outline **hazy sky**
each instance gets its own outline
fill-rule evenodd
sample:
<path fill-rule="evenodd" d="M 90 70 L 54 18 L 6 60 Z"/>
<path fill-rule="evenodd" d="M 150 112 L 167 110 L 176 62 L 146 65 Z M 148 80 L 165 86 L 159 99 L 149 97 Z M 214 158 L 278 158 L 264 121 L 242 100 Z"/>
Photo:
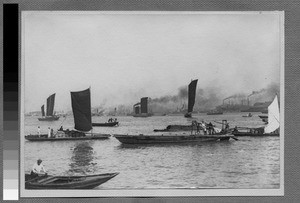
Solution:
<path fill-rule="evenodd" d="M 142 97 L 147 96 L 154 98 L 166 95 L 172 95 L 177 94 L 178 88 L 188 84 L 193 79 L 198 79 L 198 88 L 218 87 L 222 90 L 220 94 L 227 96 L 242 92 L 249 93 L 254 90 L 259 90 L 273 82 L 279 82 L 280 59 L 280 50 L 279 15 L 274 13 L 249 13 L 245 14 L 237 13 L 226 14 L 206 13 L 189 14 L 185 13 L 153 14 L 140 12 L 140 14 L 116 14 L 96 12 L 32 12 L 23 12 L 22 21 L 22 65 L 25 95 L 25 112 L 39 110 L 41 106 L 52 93 L 56 93 L 56 99 L 55 110 L 62 110 L 71 109 L 70 91 L 78 91 L 91 87 L 92 106 L 104 104 L 107 106 L 123 104 L 134 104 Z"/>

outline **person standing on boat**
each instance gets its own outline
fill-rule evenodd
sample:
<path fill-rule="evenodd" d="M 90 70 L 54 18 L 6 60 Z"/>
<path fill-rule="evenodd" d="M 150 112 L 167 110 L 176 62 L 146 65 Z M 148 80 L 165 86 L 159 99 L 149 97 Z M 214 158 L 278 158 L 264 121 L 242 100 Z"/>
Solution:
<path fill-rule="evenodd" d="M 227 122 L 225 126 L 225 131 L 226 133 L 229 129 L 229 123 Z"/>
<path fill-rule="evenodd" d="M 213 134 L 213 129 L 214 131 L 213 124 L 211 122 L 207 125 L 208 127 L 208 134 L 211 135 Z"/>
<path fill-rule="evenodd" d="M 48 138 L 52 137 L 51 136 L 51 131 L 49 126 L 48 128 Z"/>
<path fill-rule="evenodd" d="M 38 126 L 38 134 L 39 138 L 41 134 L 40 127 L 41 126 Z"/>
<path fill-rule="evenodd" d="M 42 163 L 42 160 L 40 159 L 38 159 L 36 163 L 33 165 L 31 173 L 31 176 L 34 177 L 40 176 L 47 175 L 46 171 Z"/>
<path fill-rule="evenodd" d="M 201 126 L 203 130 L 205 136 L 207 133 L 206 125 L 204 121 L 202 121 Z"/>
<path fill-rule="evenodd" d="M 51 137 L 54 137 L 54 133 L 52 128 L 51 127 L 51 131 L 50 134 L 51 132 Z"/>

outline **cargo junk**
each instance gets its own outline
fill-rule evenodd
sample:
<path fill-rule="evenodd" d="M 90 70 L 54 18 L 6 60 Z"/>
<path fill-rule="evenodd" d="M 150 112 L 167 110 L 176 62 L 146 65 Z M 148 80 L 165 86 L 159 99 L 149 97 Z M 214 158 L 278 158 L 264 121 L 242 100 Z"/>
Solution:
<path fill-rule="evenodd" d="M 196 92 L 196 88 L 198 80 L 197 78 L 196 80 L 192 80 L 190 84 L 188 86 L 188 110 L 186 114 L 183 116 L 187 118 L 191 118 L 192 117 L 192 113 L 195 102 Z"/>
<path fill-rule="evenodd" d="M 152 116 L 152 114 L 148 112 L 148 97 L 145 97 L 141 98 L 141 99 L 140 103 L 135 103 L 137 104 L 133 105 L 133 117 L 147 117 Z"/>
<path fill-rule="evenodd" d="M 120 134 L 114 134 L 114 137 L 124 144 L 167 144 L 196 143 L 214 141 L 227 141 L 231 138 L 236 139 L 234 136 L 226 131 L 224 126 L 223 130 L 218 130 L 215 128 L 208 133 L 205 128 L 200 127 L 200 123 L 195 122 L 190 126 L 184 126 L 177 125 L 176 130 L 174 125 L 172 129 L 160 130 L 156 130 L 154 133 L 145 135 L 143 134 L 136 135 Z M 224 119 L 224 125 L 228 122 Z"/>
<path fill-rule="evenodd" d="M 55 93 L 51 95 L 47 98 L 47 102 L 46 117 L 45 114 L 45 109 L 43 104 L 41 107 L 41 109 L 42 117 L 37 119 L 40 121 L 55 121 L 59 119 L 59 116 L 55 115 L 54 114 L 55 95 Z"/>
<path fill-rule="evenodd" d="M 74 117 L 75 129 L 77 130 L 72 130 L 66 129 L 68 130 L 59 129 L 57 133 L 53 135 L 46 134 L 38 135 L 28 135 L 24 138 L 31 141 L 51 141 L 74 140 L 79 140 L 102 139 L 106 139 L 110 137 L 110 134 L 88 133 L 88 131 L 92 130 L 91 113 L 91 107 L 90 88 L 82 91 L 75 92 L 71 92 L 72 108 Z"/>

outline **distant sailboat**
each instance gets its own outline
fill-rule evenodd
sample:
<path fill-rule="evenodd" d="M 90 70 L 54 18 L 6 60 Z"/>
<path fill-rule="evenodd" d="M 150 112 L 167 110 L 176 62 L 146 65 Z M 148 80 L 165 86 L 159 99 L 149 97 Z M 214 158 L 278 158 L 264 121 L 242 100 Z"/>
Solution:
<path fill-rule="evenodd" d="M 38 118 L 39 121 L 54 121 L 59 119 L 59 116 L 55 115 L 54 114 L 55 95 L 55 93 L 51 95 L 47 98 L 47 102 L 46 117 L 45 114 L 44 105 L 42 105 L 41 110 L 42 114 L 42 118 Z"/>
<path fill-rule="evenodd" d="M 254 128 L 240 127 L 236 129 L 234 129 L 232 133 L 236 136 L 279 136 L 280 120 L 279 108 L 279 104 L 277 95 L 276 95 L 273 101 L 268 107 L 268 124 L 264 127 Z"/>
<path fill-rule="evenodd" d="M 145 97 L 141 98 L 141 99 L 140 103 L 135 104 L 133 107 L 134 109 L 133 108 L 134 114 L 133 112 L 133 117 L 147 117 L 152 116 L 152 114 L 148 112 L 148 97 Z"/>
<path fill-rule="evenodd" d="M 277 95 L 276 95 L 273 101 L 268 107 L 268 123 L 266 127 L 265 126 L 264 131 L 266 134 L 275 132 L 275 131 L 279 129 L 280 125 L 279 114 L 279 104 L 278 100 Z"/>
<path fill-rule="evenodd" d="M 187 119 L 188 118 L 192 117 L 192 113 L 195 102 L 196 92 L 196 88 L 198 80 L 197 78 L 196 80 L 192 80 L 190 84 L 188 86 L 188 110 L 186 114 L 184 115 Z"/>
<path fill-rule="evenodd" d="M 85 90 L 76 92 L 71 92 L 71 100 L 75 126 L 73 127 L 77 130 L 66 130 L 60 129 L 57 134 L 50 137 L 46 134 L 38 136 L 39 135 L 28 135 L 24 137 L 30 141 L 46 141 L 69 140 L 78 140 L 101 139 L 106 139 L 110 137 L 110 134 L 90 133 L 88 131 L 92 130 L 91 113 L 91 105 L 90 92 L 90 88 Z"/>

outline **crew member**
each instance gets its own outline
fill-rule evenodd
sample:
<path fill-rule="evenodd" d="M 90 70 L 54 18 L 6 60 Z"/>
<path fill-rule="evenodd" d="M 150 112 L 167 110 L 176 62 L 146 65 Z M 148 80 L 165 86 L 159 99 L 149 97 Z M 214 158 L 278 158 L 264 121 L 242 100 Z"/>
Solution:
<path fill-rule="evenodd" d="M 207 125 L 208 127 L 208 132 L 210 135 L 214 134 L 213 130 L 214 132 L 213 124 L 211 122 Z"/>
<path fill-rule="evenodd" d="M 201 126 L 205 135 L 207 134 L 207 132 L 206 125 L 204 121 L 202 121 Z"/>
<path fill-rule="evenodd" d="M 53 129 L 51 127 L 51 131 L 50 134 L 51 132 L 51 137 L 54 137 Z"/>
<path fill-rule="evenodd" d="M 47 175 L 46 171 L 42 163 L 42 160 L 40 159 L 39 158 L 35 164 L 34 164 L 31 172 L 31 176 L 35 177 L 40 176 Z"/>
<path fill-rule="evenodd" d="M 51 136 L 51 131 L 49 126 L 48 128 L 48 138 L 52 137 Z"/>
<path fill-rule="evenodd" d="M 229 129 L 229 123 L 226 123 L 225 129 L 226 133 Z"/>
<path fill-rule="evenodd" d="M 40 130 L 40 126 L 38 126 L 38 135 L 40 138 L 41 131 Z"/>

